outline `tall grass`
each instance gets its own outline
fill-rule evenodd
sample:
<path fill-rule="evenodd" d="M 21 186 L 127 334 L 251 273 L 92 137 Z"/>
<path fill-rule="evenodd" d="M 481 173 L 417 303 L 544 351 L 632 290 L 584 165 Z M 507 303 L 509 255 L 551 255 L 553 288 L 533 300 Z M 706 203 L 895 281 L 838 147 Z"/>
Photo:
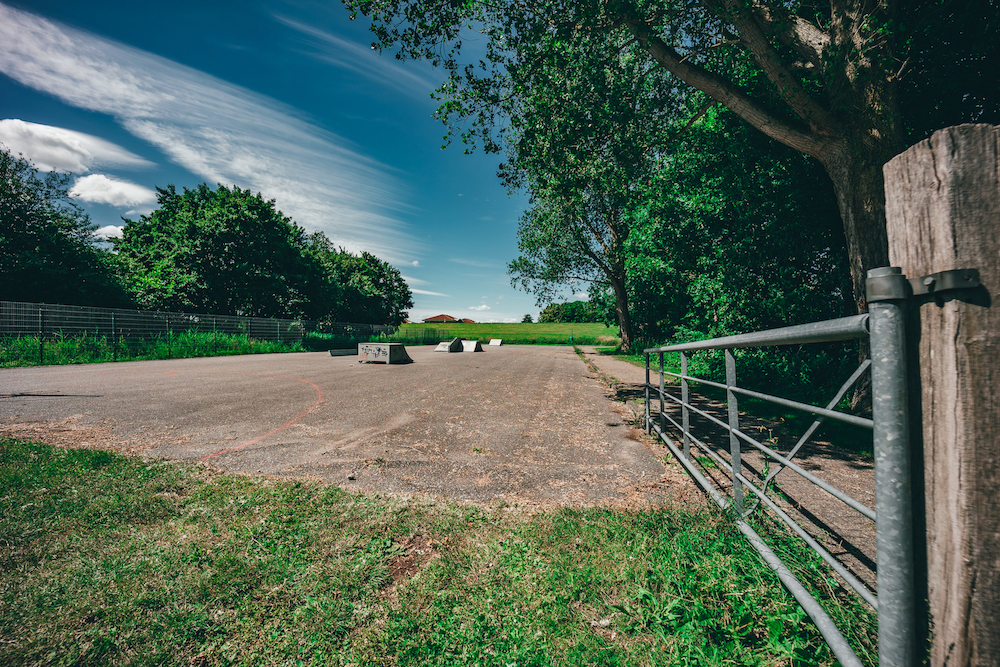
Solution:
<path fill-rule="evenodd" d="M 456 665 L 832 665 L 836 661 L 804 613 L 720 511 L 666 504 L 649 510 L 565 509 L 531 513 L 504 506 L 483 508 L 431 500 L 356 495 L 323 484 L 216 474 L 190 463 L 129 459 L 101 451 L 66 450 L 15 440 L 0 442 L 0 664 L 21 665 Z M 806 555 L 798 572 L 839 622 L 865 663 L 874 665 L 875 619 Z"/>
<path fill-rule="evenodd" d="M 141 360 L 304 351 L 303 346 L 297 342 L 288 343 L 251 338 L 246 335 L 188 331 L 175 333 L 164 333 L 148 338 L 116 338 L 105 335 L 46 336 L 40 341 L 39 336 L 0 337 L 0 367 L 93 363 L 130 360 Z"/>
<path fill-rule="evenodd" d="M 476 323 L 474 324 L 434 325 L 424 324 L 404 324 L 388 340 L 414 345 L 433 344 L 456 337 L 481 340 L 484 344 L 492 338 L 502 339 L 505 344 L 606 345 L 618 345 L 618 327 L 608 327 L 601 323 L 531 324 Z"/>

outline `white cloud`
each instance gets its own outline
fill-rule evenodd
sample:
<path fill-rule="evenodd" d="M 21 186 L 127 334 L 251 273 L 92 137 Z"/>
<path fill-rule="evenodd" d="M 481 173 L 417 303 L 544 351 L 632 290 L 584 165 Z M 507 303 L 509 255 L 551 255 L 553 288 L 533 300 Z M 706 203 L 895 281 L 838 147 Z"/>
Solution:
<path fill-rule="evenodd" d="M 99 239 L 104 240 L 111 238 L 117 238 L 122 236 L 122 227 L 110 225 L 98 229 L 93 232 L 93 235 Z"/>
<path fill-rule="evenodd" d="M 107 204 L 118 207 L 125 207 L 151 203 L 156 201 L 156 193 L 148 188 L 126 181 L 110 178 L 102 174 L 92 174 L 78 179 L 69 191 L 69 195 L 91 203 Z"/>
<path fill-rule="evenodd" d="M 420 266 L 419 261 L 415 260 L 411 262 L 411 265 L 415 267 L 419 267 Z"/>
<path fill-rule="evenodd" d="M 410 291 L 415 294 L 418 294 L 431 296 L 450 297 L 450 295 L 445 294 L 436 292 L 423 290 L 419 289 L 411 288 Z"/>
<path fill-rule="evenodd" d="M 92 135 L 63 128 L 28 122 L 18 119 L 2 119 L 0 123 L 0 143 L 5 145 L 15 154 L 24 154 L 40 171 L 51 171 L 85 173 L 93 166 L 118 166 L 132 168 L 151 167 L 153 163 L 115 144 Z"/>
<path fill-rule="evenodd" d="M 470 310 L 477 311 L 488 311 L 492 308 L 485 304 L 481 304 L 483 305 L 469 307 L 468 309 Z"/>
<path fill-rule="evenodd" d="M 506 323 L 517 323 L 521 322 L 521 320 L 517 318 L 504 318 L 503 322 Z"/>
<path fill-rule="evenodd" d="M 590 297 L 589 292 L 584 291 L 578 292 L 572 295 L 575 299 L 580 300 L 589 300 Z"/>
<path fill-rule="evenodd" d="M 343 139 L 301 120 L 299 112 L 276 101 L 149 53 L 0 4 L 0 71 L 24 85 L 55 96 L 70 105 L 113 116 L 126 130 L 161 149 L 171 160 L 209 182 L 238 185 L 277 200 L 277 206 L 309 230 L 323 230 L 333 243 L 355 251 L 368 250 L 391 262 L 411 253 L 418 243 L 407 235 L 393 213 L 402 207 L 396 193 L 401 189 L 382 165 L 351 150 Z"/>
<path fill-rule="evenodd" d="M 335 66 L 353 71 L 382 86 L 389 86 L 406 94 L 425 100 L 430 100 L 429 96 L 441 83 L 431 75 L 430 67 L 415 61 L 409 61 L 405 67 L 390 56 L 381 55 L 366 45 L 356 44 L 314 27 L 289 18 L 273 15 L 279 22 L 311 38 L 311 46 L 319 48 L 318 52 L 308 53 L 311 57 Z M 426 71 L 422 74 L 417 72 L 418 68 Z"/>
<path fill-rule="evenodd" d="M 405 275 L 401 274 L 402 279 L 409 284 L 427 284 L 426 280 L 419 279 Z"/>

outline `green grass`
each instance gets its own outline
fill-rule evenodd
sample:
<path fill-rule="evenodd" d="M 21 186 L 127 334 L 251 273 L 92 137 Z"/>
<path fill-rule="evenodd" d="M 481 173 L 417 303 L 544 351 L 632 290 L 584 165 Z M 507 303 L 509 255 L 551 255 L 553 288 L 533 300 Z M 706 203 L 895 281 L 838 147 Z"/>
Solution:
<path fill-rule="evenodd" d="M 77 335 L 71 336 L 54 335 L 43 338 L 43 349 L 40 356 L 38 336 L 0 337 L 0 367 L 94 363 L 129 360 L 141 360 L 253 354 L 305 351 L 299 342 L 288 343 L 255 339 L 243 334 L 227 334 L 207 332 L 180 332 L 145 338 L 112 341 L 110 336 Z"/>
<path fill-rule="evenodd" d="M 724 516 L 705 507 L 664 506 L 650 511 L 558 510 L 533 514 L 511 507 L 482 508 L 439 501 L 355 495 L 317 483 L 221 475 L 190 463 L 130 459 L 100 451 L 66 450 L 15 440 L 1 440 L 0 453 L 0 664 L 11 665 L 700 665 L 831 665 L 835 662 L 810 621 Z M 810 557 L 787 553 L 800 561 L 796 572 L 816 588 L 867 664 L 874 664 L 875 620 Z"/>
<path fill-rule="evenodd" d="M 598 323 L 568 324 L 438 324 L 404 324 L 389 340 L 403 342 L 409 344 L 433 344 L 456 337 L 481 340 L 485 345 L 491 338 L 501 338 L 505 344 L 512 344 L 605 345 L 618 343 L 618 328 Z"/>

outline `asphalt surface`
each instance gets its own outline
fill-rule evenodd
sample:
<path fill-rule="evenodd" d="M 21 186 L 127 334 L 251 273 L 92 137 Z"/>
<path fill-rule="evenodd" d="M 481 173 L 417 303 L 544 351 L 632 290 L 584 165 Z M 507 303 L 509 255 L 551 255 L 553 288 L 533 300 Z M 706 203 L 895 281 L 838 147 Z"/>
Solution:
<path fill-rule="evenodd" d="M 415 363 L 404 365 L 359 364 L 355 357 L 332 357 L 325 353 L 263 355 L 0 370 L 0 425 L 5 433 L 28 434 L 70 445 L 105 447 L 153 456 L 204 461 L 231 472 L 319 478 L 352 490 L 389 493 L 426 493 L 450 499 L 486 502 L 502 499 L 543 504 L 627 504 L 664 479 L 664 467 L 622 417 L 621 409 L 571 348 L 543 346 L 488 347 L 481 353 L 443 353 L 419 346 L 407 348 Z"/>

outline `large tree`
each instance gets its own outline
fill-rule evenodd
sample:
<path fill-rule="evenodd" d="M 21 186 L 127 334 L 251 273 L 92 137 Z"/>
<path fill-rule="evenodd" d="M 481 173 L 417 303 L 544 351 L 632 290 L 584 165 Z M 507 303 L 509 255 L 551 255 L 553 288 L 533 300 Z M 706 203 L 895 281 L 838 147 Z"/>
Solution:
<path fill-rule="evenodd" d="M 110 254 L 95 245 L 97 240 L 93 234 L 97 227 L 68 194 L 70 175 L 54 173 L 41 174 L 26 158 L 14 156 L 0 145 L 0 299 L 9 300 L 114 307 L 128 306 L 132 303 L 115 278 Z"/>
<path fill-rule="evenodd" d="M 672 76 L 662 84 L 665 98 L 700 91 L 773 139 L 819 161 L 832 181 L 844 229 L 857 308 L 865 308 L 864 281 L 867 269 L 888 263 L 881 166 L 906 146 L 905 124 L 900 111 L 900 87 L 908 84 L 907 73 L 935 64 L 931 69 L 946 78 L 950 70 L 938 60 L 942 52 L 929 37 L 938 28 L 960 35 L 961 21 L 988 20 L 995 8 L 993 0 L 941 1 L 905 4 L 895 0 L 832 0 L 828 3 L 737 0 L 708 0 L 698 3 L 674 0 L 579 0 L 530 3 L 515 2 L 416 0 L 344 0 L 350 10 L 372 17 L 376 49 L 394 49 L 401 58 L 426 58 L 448 69 L 448 79 L 438 92 L 442 101 L 438 114 L 468 144 L 482 143 L 487 150 L 501 150 L 504 132 L 516 131 L 522 97 L 537 87 L 552 84 L 541 75 L 554 50 L 604 35 L 624 49 L 635 43 L 647 57 L 644 73 L 658 68 Z M 951 123 L 979 119 L 983 105 L 961 114 L 958 104 L 947 103 L 952 112 L 936 116 Z M 767 88 L 750 87 L 733 74 L 733 60 L 756 72 Z M 472 48 L 480 51 L 478 62 L 461 62 L 471 36 Z M 949 42 L 944 54 L 960 51 L 962 47 Z"/>
<path fill-rule="evenodd" d="M 215 189 L 204 184 L 179 192 L 172 186 L 157 188 L 159 208 L 136 221 L 126 220 L 121 238 L 114 240 L 115 249 L 129 279 L 128 285 L 141 307 L 247 316 L 321 319 L 332 309 L 336 295 L 325 278 L 319 260 L 309 252 L 309 241 L 305 231 L 276 209 L 274 201 L 240 188 L 220 185 Z"/>
<path fill-rule="evenodd" d="M 631 349 L 634 338 L 626 273 L 627 248 L 632 230 L 632 213 L 645 198 L 643 184 L 655 171 L 671 121 L 679 115 L 672 100 L 664 99 L 655 73 L 648 73 L 642 56 L 633 45 L 624 49 L 600 32 L 575 41 L 542 46 L 546 56 L 533 73 L 538 82 L 520 92 L 516 116 L 506 139 L 507 158 L 499 173 L 510 189 L 525 189 L 531 197 L 529 210 L 523 214 L 518 233 L 521 256 L 508 265 L 514 282 L 535 293 L 541 305 L 548 302 L 569 283 L 598 283 L 610 286 L 615 298 L 614 310 L 624 349 Z"/>

